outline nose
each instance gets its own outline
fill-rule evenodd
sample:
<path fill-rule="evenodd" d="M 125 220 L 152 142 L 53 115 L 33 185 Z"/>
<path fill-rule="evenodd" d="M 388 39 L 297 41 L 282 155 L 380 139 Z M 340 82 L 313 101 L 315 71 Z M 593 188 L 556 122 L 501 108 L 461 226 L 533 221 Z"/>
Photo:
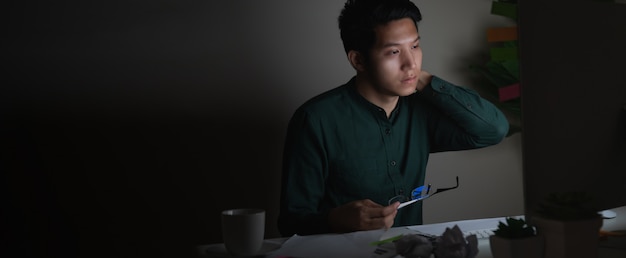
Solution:
<path fill-rule="evenodd" d="M 417 53 L 415 53 L 412 51 L 405 51 L 402 60 L 403 64 L 402 66 L 403 70 L 408 69 L 413 69 L 417 66 L 417 62 L 416 57 Z"/>

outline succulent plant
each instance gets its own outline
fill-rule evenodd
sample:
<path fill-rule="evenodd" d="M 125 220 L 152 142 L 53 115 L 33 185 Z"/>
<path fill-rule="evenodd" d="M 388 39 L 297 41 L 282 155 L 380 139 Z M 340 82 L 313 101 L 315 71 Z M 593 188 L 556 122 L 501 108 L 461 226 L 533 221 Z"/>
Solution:
<path fill-rule="evenodd" d="M 494 230 L 494 234 L 501 237 L 510 239 L 517 238 L 522 238 L 534 236 L 536 235 L 535 226 L 529 225 L 523 218 L 505 217 L 506 223 L 500 221 L 496 230 Z"/>

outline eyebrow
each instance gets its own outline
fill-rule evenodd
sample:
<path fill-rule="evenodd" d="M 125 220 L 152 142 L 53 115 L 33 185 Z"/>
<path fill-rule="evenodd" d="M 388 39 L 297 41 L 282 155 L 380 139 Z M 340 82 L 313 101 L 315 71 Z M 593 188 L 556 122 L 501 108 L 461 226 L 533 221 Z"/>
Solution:
<path fill-rule="evenodd" d="M 382 46 L 382 48 L 385 48 L 394 46 L 401 45 L 400 43 L 392 42 L 391 43 L 387 43 Z M 412 43 L 418 42 L 421 38 L 421 36 L 418 36 Z"/>

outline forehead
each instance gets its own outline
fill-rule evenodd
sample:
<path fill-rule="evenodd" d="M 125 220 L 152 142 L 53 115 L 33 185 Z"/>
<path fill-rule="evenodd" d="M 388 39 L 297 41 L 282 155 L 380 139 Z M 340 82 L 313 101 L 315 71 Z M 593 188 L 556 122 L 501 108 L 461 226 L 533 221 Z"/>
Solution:
<path fill-rule="evenodd" d="M 377 25 L 374 29 L 376 36 L 376 40 L 375 47 L 385 47 L 389 45 L 409 44 L 415 41 L 419 36 L 417 28 L 415 24 L 411 18 L 403 18 L 403 19 L 391 21 L 383 25 Z"/>

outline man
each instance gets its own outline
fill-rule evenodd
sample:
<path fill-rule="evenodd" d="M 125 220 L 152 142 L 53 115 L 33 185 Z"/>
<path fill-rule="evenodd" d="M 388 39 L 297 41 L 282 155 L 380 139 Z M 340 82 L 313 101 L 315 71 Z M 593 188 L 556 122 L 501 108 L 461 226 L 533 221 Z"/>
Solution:
<path fill-rule="evenodd" d="M 399 202 L 389 202 L 396 195 L 408 195 L 415 187 L 423 185 L 429 153 L 480 148 L 500 143 L 508 131 L 508 121 L 500 110 L 470 89 L 459 87 L 421 70 L 422 52 L 417 24 L 422 18 L 419 10 L 410 0 L 347 0 L 339 18 L 339 28 L 348 60 L 357 73 L 345 84 L 314 97 L 297 109 L 289 123 L 284 149 L 281 209 L 278 221 L 279 232 L 284 236 L 378 229 L 404 225 L 417 225 L 422 223 L 422 207 L 421 201 L 398 210 Z"/>

